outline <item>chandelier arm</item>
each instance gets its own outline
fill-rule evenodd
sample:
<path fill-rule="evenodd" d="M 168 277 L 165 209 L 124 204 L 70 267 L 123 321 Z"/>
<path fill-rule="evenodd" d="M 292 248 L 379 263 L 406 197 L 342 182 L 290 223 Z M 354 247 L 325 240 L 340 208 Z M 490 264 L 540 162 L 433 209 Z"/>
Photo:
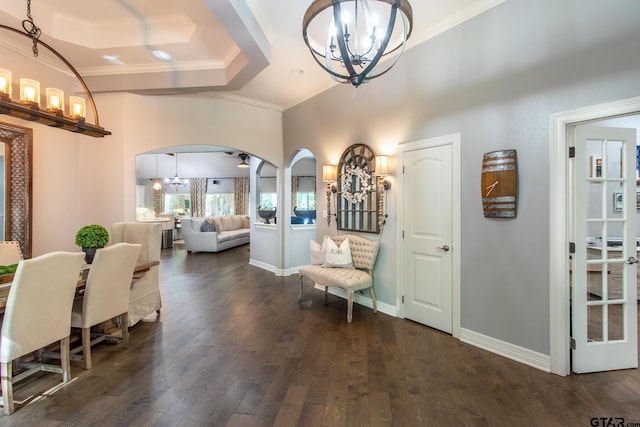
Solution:
<path fill-rule="evenodd" d="M 378 50 L 372 59 L 369 64 L 362 73 L 366 78 L 367 74 L 373 71 L 373 69 L 378 63 L 380 59 L 384 54 L 390 40 L 397 13 L 397 7 L 400 1 L 401 0 L 397 0 L 395 4 L 392 6 L 386 31 L 385 36 Z M 403 44 L 406 43 L 406 38 L 405 36 Z M 376 77 L 383 74 L 383 73 L 376 75 Z M 384 71 L 388 71 L 391 67 Z"/>
<path fill-rule="evenodd" d="M 82 86 L 92 108 L 94 117 L 94 124 L 99 127 L 99 119 L 98 114 L 93 97 L 85 82 L 75 68 L 57 51 L 46 43 L 39 39 L 35 39 L 29 34 L 18 29 L 1 24 L 0 23 L 0 28 L 13 32 L 33 40 L 35 44 L 36 41 L 52 53 L 66 65 L 70 69 Z"/>
<path fill-rule="evenodd" d="M 368 54 L 371 53 L 374 48 L 374 42 L 372 42 L 369 47 L 366 51 L 362 52 L 361 56 L 363 60 L 363 62 L 370 62 L 370 60 L 366 58 Z"/>
<path fill-rule="evenodd" d="M 319 53 L 318 53 L 311 48 L 310 49 L 311 53 L 312 51 L 312 56 L 315 61 L 327 72 L 333 77 L 342 79 L 347 80 L 351 77 L 349 76 L 341 74 L 340 74 L 334 71 L 330 68 L 327 68 L 318 58 L 318 56 L 325 58 L 327 58 L 325 56 Z M 348 81 L 346 82 L 339 82 L 342 83 L 347 83 Z"/>
<path fill-rule="evenodd" d="M 344 61 L 344 65 L 349 75 L 349 81 L 352 81 L 353 77 L 357 74 L 350 59 L 350 55 L 344 40 L 344 34 L 343 30 L 342 25 L 336 25 L 336 37 L 341 56 Z M 334 22 L 341 23 L 341 11 L 340 0 L 332 0 L 333 6 Z"/>
<path fill-rule="evenodd" d="M 406 37 L 405 40 L 402 45 L 400 45 L 401 49 L 400 53 L 396 56 L 392 63 L 383 71 L 378 73 L 378 74 L 370 76 L 370 79 L 376 78 L 385 74 L 393 68 L 400 58 L 402 54 L 404 51 L 406 44 Z M 405 21 L 403 16 L 403 18 L 403 24 Z M 406 25 L 405 27 L 405 35 L 406 33 Z"/>
<path fill-rule="evenodd" d="M 309 41 L 309 36 L 307 32 L 308 27 L 311 21 L 324 10 L 332 5 L 333 0 L 315 0 L 308 8 L 303 18 L 303 39 L 311 51 L 323 56 L 324 54 L 314 49 Z M 375 0 L 382 2 L 389 4 L 389 5 L 398 4 L 398 8 L 403 12 L 404 16 L 406 16 L 409 23 L 409 31 L 407 32 L 406 39 L 408 39 L 412 33 L 413 21 L 413 15 L 412 8 L 408 0 Z M 398 50 L 399 46 L 388 53 Z"/>

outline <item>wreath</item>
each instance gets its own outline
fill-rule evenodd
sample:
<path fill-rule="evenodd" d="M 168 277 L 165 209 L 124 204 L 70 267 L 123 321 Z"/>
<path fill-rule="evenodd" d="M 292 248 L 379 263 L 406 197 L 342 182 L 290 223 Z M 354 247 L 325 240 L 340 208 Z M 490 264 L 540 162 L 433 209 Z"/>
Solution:
<path fill-rule="evenodd" d="M 369 191 L 374 189 L 374 186 L 371 182 L 371 175 L 365 170 L 359 167 L 349 166 L 345 171 L 343 175 L 342 186 L 342 197 L 346 200 L 352 203 L 357 204 L 361 203 L 366 198 Z M 360 190 L 357 192 L 352 192 L 353 177 L 359 178 L 360 186 Z"/>

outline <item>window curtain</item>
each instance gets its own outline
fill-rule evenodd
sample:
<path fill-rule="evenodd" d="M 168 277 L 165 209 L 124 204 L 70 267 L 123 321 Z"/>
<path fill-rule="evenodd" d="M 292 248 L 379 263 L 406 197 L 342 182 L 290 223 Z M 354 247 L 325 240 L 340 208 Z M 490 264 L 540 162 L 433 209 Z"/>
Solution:
<path fill-rule="evenodd" d="M 297 202 L 298 183 L 299 181 L 297 176 L 292 176 L 291 179 L 291 213 L 294 214 L 294 210 L 296 206 Z"/>
<path fill-rule="evenodd" d="M 165 209 L 165 189 L 166 191 L 165 185 L 162 179 L 158 178 L 152 180 L 154 186 L 157 181 L 161 184 L 161 190 L 153 190 L 153 196 L 154 210 L 156 217 L 159 217 L 161 213 L 163 213 Z"/>
<path fill-rule="evenodd" d="M 233 178 L 234 192 L 234 214 L 249 214 L 249 201 L 250 181 L 248 177 Z"/>
<path fill-rule="evenodd" d="M 191 217 L 204 217 L 205 215 L 206 194 L 207 180 L 206 178 L 189 178 L 190 189 L 191 209 Z"/>

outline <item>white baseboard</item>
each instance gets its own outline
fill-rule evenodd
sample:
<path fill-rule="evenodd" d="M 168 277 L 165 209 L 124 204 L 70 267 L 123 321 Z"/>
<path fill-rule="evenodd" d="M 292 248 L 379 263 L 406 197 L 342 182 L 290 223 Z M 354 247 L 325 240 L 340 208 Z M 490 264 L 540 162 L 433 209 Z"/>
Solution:
<path fill-rule="evenodd" d="M 264 263 L 260 261 L 257 261 L 253 259 L 249 259 L 249 264 L 263 269 L 272 272 L 278 276 L 289 276 L 294 275 L 298 273 L 300 267 L 291 267 L 287 269 L 280 269 L 272 265 Z"/>
<path fill-rule="evenodd" d="M 551 372 L 551 360 L 550 356 L 506 342 L 463 328 L 461 328 L 460 340 L 464 342 L 505 357 L 543 371 L 547 372 Z"/>
<path fill-rule="evenodd" d="M 263 269 L 269 271 L 273 273 L 277 276 L 284 276 L 283 270 L 276 267 L 272 265 L 264 263 L 264 262 L 253 260 L 255 259 L 249 259 L 249 264 Z"/>
<path fill-rule="evenodd" d="M 377 301 L 377 310 L 382 313 L 395 317 L 398 317 L 398 312 L 397 307 L 392 305 Z M 371 298 L 357 292 L 355 292 L 353 299 L 354 303 L 356 303 L 372 309 L 373 309 L 373 306 Z M 347 298 L 346 292 L 344 289 L 336 287 L 329 287 L 329 293 L 337 296 L 341 297 L 346 300 Z M 315 284 L 315 288 L 320 290 L 324 292 L 325 287 L 321 285 Z M 363 292 L 368 293 L 365 289 Z"/>
<path fill-rule="evenodd" d="M 295 275 L 299 273 L 299 268 L 304 266 L 298 266 L 294 267 L 290 267 L 290 268 L 284 270 L 284 275 L 288 276 Z"/>

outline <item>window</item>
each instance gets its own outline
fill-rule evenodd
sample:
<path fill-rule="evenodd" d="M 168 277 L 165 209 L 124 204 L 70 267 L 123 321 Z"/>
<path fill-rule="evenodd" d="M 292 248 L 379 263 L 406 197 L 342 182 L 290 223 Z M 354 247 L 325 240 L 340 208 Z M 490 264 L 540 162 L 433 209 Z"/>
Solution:
<path fill-rule="evenodd" d="M 205 209 L 205 216 L 213 216 L 230 215 L 234 214 L 234 193 L 212 193 L 210 194 L 206 194 Z"/>
<path fill-rule="evenodd" d="M 315 194 L 314 192 L 296 192 L 296 208 L 304 210 L 316 210 Z"/>
<path fill-rule="evenodd" d="M 165 212 L 173 212 L 178 215 L 184 215 L 189 216 L 190 210 L 190 194 L 165 194 Z"/>
<path fill-rule="evenodd" d="M 266 210 L 275 208 L 277 204 L 277 193 L 261 193 L 260 202 L 260 209 Z"/>

